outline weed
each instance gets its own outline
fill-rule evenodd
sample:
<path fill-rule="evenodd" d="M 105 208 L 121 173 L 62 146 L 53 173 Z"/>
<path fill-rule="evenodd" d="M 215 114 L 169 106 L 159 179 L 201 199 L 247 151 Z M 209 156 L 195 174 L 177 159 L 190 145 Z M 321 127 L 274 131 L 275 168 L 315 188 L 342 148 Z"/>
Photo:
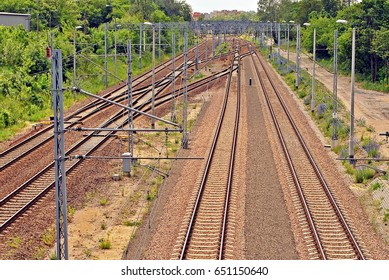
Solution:
<path fill-rule="evenodd" d="M 346 173 L 350 175 L 354 175 L 355 171 L 352 164 L 351 164 L 347 161 L 343 161 L 343 164 L 346 170 Z"/>
<path fill-rule="evenodd" d="M 74 217 L 76 209 L 73 207 L 69 205 L 68 208 L 67 219 L 69 222 L 72 221 L 72 220 Z"/>
<path fill-rule="evenodd" d="M 357 118 L 355 121 L 356 125 L 360 127 L 362 127 L 366 126 L 366 120 L 363 118 Z"/>
<path fill-rule="evenodd" d="M 38 248 L 36 252 L 33 255 L 33 259 L 38 260 L 42 260 L 44 258 L 46 251 L 47 250 L 43 247 L 39 247 L 41 248 Z"/>
<path fill-rule="evenodd" d="M 375 132 L 375 128 L 371 125 L 368 125 L 366 128 L 367 131 L 370 132 Z"/>
<path fill-rule="evenodd" d="M 379 182 L 374 182 L 374 183 L 370 185 L 370 190 L 374 191 L 379 190 L 383 188 L 383 185 Z"/>
<path fill-rule="evenodd" d="M 365 138 L 367 139 L 363 139 L 362 144 L 363 149 L 367 152 L 369 157 L 376 158 L 374 157 L 379 157 L 379 149 L 380 145 L 374 140 L 369 139 L 371 138 Z"/>
<path fill-rule="evenodd" d="M 309 95 L 305 97 L 304 100 L 304 105 L 309 105 L 311 102 L 311 95 Z"/>
<path fill-rule="evenodd" d="M 142 222 L 140 221 L 130 221 L 128 220 L 124 222 L 124 225 L 127 226 L 136 226 L 136 227 L 140 226 Z"/>
<path fill-rule="evenodd" d="M 22 243 L 22 239 L 19 237 L 17 236 L 13 238 L 12 239 L 9 244 L 10 247 L 17 249 L 20 245 Z"/>
<path fill-rule="evenodd" d="M 99 241 L 99 245 L 100 249 L 106 250 L 111 248 L 111 241 L 109 240 L 109 236 L 107 239 L 103 238 L 102 237 Z"/>
<path fill-rule="evenodd" d="M 89 258 L 92 256 L 92 252 L 91 249 L 87 248 L 86 247 L 83 251 L 86 257 Z"/>
<path fill-rule="evenodd" d="M 388 207 L 385 211 L 383 219 L 383 222 L 386 223 L 389 221 L 389 209 Z"/>
<path fill-rule="evenodd" d="M 147 191 L 146 198 L 147 201 L 151 201 L 152 199 L 152 198 L 149 191 Z"/>
<path fill-rule="evenodd" d="M 101 225 L 101 229 L 104 230 L 106 229 L 106 227 L 105 223 L 102 223 Z"/>
<path fill-rule="evenodd" d="M 102 198 L 100 201 L 100 205 L 103 206 L 104 206 L 108 203 L 108 199 L 106 198 Z"/>
<path fill-rule="evenodd" d="M 367 168 L 361 168 L 363 169 L 359 169 L 355 170 L 355 182 L 358 183 L 366 183 L 366 181 L 374 176 L 375 172 L 374 170 Z"/>
<path fill-rule="evenodd" d="M 327 105 L 324 103 L 320 104 L 319 103 L 317 110 L 317 114 L 319 118 L 323 118 L 324 114 L 325 113 L 327 109 Z"/>
<path fill-rule="evenodd" d="M 55 240 L 55 230 L 53 228 L 49 228 L 42 236 L 41 239 L 44 244 L 48 246 L 52 246 L 54 244 Z"/>
<path fill-rule="evenodd" d="M 55 252 L 51 254 L 49 258 L 51 260 L 57 260 L 58 258 L 56 253 Z"/>

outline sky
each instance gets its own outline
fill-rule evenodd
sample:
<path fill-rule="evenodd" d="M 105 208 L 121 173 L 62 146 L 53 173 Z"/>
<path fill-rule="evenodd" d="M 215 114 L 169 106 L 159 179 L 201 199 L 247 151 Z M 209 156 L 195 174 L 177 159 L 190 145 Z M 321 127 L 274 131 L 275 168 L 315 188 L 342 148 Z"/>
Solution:
<path fill-rule="evenodd" d="M 214 10 L 231 10 L 252 11 L 256 11 L 257 7 L 257 0 L 186 0 L 186 2 L 192 6 L 193 12 L 211 12 Z"/>

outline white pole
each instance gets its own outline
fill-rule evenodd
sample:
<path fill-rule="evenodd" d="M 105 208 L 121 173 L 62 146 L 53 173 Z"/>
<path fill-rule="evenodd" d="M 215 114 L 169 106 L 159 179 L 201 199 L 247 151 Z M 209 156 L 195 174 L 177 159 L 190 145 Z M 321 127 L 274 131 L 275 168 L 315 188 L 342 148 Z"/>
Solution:
<path fill-rule="evenodd" d="M 315 108 L 315 99 L 314 101 L 315 93 L 315 69 L 316 51 L 316 28 L 314 28 L 314 32 L 313 37 L 314 35 L 313 42 L 313 61 L 312 78 L 312 84 L 311 101 L 311 112 L 314 112 Z"/>
<path fill-rule="evenodd" d="M 352 31 L 352 54 L 351 75 L 351 84 L 350 105 L 350 128 L 349 147 L 349 157 L 350 159 L 354 158 L 354 93 L 355 73 L 355 28 L 353 28 Z M 350 160 L 350 163 L 354 163 L 354 160 Z"/>
<path fill-rule="evenodd" d="M 152 30 L 153 34 L 151 35 L 153 36 L 152 41 L 153 46 L 151 47 L 153 48 L 152 53 L 152 103 L 151 114 L 154 115 L 155 99 L 155 26 L 153 23 Z M 153 117 L 151 120 L 151 128 L 154 129 L 155 127 L 155 120 Z"/>

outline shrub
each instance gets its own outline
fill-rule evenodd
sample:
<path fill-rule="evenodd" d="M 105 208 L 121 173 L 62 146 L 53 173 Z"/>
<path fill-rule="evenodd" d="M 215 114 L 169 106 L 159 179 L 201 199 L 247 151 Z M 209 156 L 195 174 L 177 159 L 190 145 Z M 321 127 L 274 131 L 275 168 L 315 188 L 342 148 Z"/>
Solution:
<path fill-rule="evenodd" d="M 382 184 L 378 182 L 373 182 L 375 183 L 371 184 L 370 188 L 373 192 L 374 191 L 378 190 L 384 187 L 383 186 Z"/>
<path fill-rule="evenodd" d="M 324 114 L 325 113 L 327 109 L 327 105 L 324 103 L 320 104 L 319 105 L 317 108 L 317 114 L 319 118 L 323 118 Z"/>
<path fill-rule="evenodd" d="M 103 198 L 100 200 L 100 204 L 101 206 L 105 206 L 107 204 L 108 200 L 107 198 Z"/>
<path fill-rule="evenodd" d="M 55 230 L 52 228 L 48 230 L 42 235 L 41 239 L 44 244 L 48 246 L 52 246 L 55 243 L 56 239 Z"/>
<path fill-rule="evenodd" d="M 124 225 L 127 226 L 140 226 L 141 224 L 141 222 L 139 221 L 130 221 L 128 220 L 124 222 Z"/>
<path fill-rule="evenodd" d="M 373 177 L 375 173 L 375 171 L 371 169 L 367 168 L 361 168 L 363 169 L 359 169 L 355 170 L 355 182 L 358 183 L 363 183 L 367 180 Z"/>
<path fill-rule="evenodd" d="M 101 238 L 99 241 L 99 245 L 100 249 L 106 250 L 111 248 L 111 243 L 108 237 L 106 240 L 105 238 Z"/>
<path fill-rule="evenodd" d="M 389 208 L 387 209 L 386 209 L 384 214 L 383 221 L 385 224 L 389 219 Z"/>
<path fill-rule="evenodd" d="M 379 158 L 379 151 L 380 145 L 374 140 L 372 140 L 369 138 L 365 139 L 364 138 L 362 145 L 363 149 L 367 152 L 369 157 L 375 158 Z"/>
<path fill-rule="evenodd" d="M 357 118 L 355 121 L 357 126 L 362 127 L 364 127 L 366 124 L 366 120 L 363 118 Z"/>
<path fill-rule="evenodd" d="M 304 105 L 309 105 L 311 101 L 311 95 L 309 95 L 305 97 L 304 100 Z"/>
<path fill-rule="evenodd" d="M 346 170 L 346 173 L 350 175 L 354 175 L 355 169 L 354 171 L 353 165 L 348 162 L 349 161 L 343 161 L 343 164 Z"/>

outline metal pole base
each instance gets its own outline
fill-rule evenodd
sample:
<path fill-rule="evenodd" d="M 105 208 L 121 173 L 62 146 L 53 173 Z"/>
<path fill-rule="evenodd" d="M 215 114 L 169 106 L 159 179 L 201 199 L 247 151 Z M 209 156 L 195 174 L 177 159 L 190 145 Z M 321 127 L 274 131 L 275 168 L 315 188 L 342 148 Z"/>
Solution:
<path fill-rule="evenodd" d="M 331 142 L 331 147 L 332 149 L 336 148 L 339 144 L 339 140 L 337 139 L 332 139 Z"/>

